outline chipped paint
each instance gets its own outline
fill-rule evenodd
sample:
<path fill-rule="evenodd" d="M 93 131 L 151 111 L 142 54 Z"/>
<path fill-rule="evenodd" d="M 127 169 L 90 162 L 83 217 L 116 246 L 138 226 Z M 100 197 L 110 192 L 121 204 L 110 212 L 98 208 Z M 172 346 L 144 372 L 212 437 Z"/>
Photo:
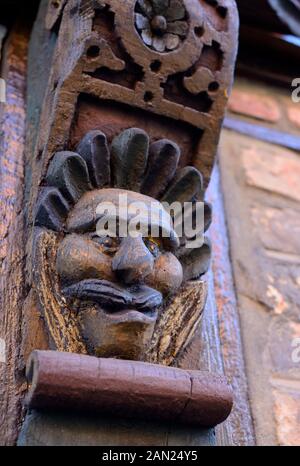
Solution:
<path fill-rule="evenodd" d="M 275 314 L 280 315 L 286 310 L 287 310 L 289 306 L 285 301 L 283 297 L 279 291 L 273 286 L 269 284 L 267 292 L 267 297 L 273 300 L 274 300 L 274 310 Z"/>

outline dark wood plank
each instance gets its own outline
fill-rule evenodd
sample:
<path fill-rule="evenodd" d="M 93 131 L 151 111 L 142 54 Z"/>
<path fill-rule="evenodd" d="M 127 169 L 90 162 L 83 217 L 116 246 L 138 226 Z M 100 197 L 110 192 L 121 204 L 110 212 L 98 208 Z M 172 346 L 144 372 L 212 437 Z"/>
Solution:
<path fill-rule="evenodd" d="M 225 128 L 254 138 L 260 140 L 291 149 L 296 151 L 300 151 L 300 137 L 296 136 L 286 133 L 275 130 L 262 126 L 229 117 L 226 117 L 224 121 L 224 126 Z"/>
<path fill-rule="evenodd" d="M 1 187 L 0 204 L 0 217 L 1 221 L 0 236 L 0 272 L 1 276 L 0 293 L 0 336 L 5 347 L 5 363 L 0 363 L 0 396 L 1 400 L 0 413 L 0 445 L 10 445 L 15 442 L 17 434 L 17 425 L 20 415 L 19 397 L 23 388 L 19 370 L 20 332 L 21 313 L 24 296 L 24 279 L 23 270 L 24 260 L 23 215 L 22 211 L 24 168 L 25 109 L 25 92 L 27 57 L 27 51 L 29 39 L 29 30 L 24 24 L 18 24 L 11 32 L 8 38 L 3 58 L 4 60 L 3 77 L 6 81 L 6 104 L 1 104 L 0 117 L 1 134 L 0 145 L 0 183 Z"/>
<path fill-rule="evenodd" d="M 96 417 L 74 414 L 68 415 L 61 413 L 41 413 L 33 410 L 27 417 L 20 437 L 18 441 L 18 446 L 124 446 L 158 446 L 162 447 L 179 446 L 215 446 L 215 440 L 214 431 L 211 429 L 205 429 L 195 428 L 189 429 L 167 425 L 169 424 L 142 421 Z"/>
<path fill-rule="evenodd" d="M 239 9 L 242 24 L 246 24 L 250 26 L 261 27 L 262 29 L 285 34 L 291 32 L 291 26 L 294 30 L 294 23 L 297 22 L 300 28 L 300 10 L 299 5 L 296 0 L 237 0 L 237 4 Z"/>
<path fill-rule="evenodd" d="M 217 165 L 214 170 L 211 183 L 208 192 L 208 199 L 214 206 L 213 222 L 210 231 L 210 235 L 213 245 L 212 275 L 213 285 L 213 304 L 216 315 L 222 360 L 224 373 L 233 389 L 234 397 L 234 405 L 232 413 L 224 425 L 217 428 L 218 444 L 224 444 L 225 427 L 231 434 L 231 445 L 240 446 L 250 446 L 255 445 L 255 441 L 253 425 L 249 402 L 246 370 L 244 361 L 239 318 L 239 313 L 235 290 L 233 274 L 229 252 L 229 241 L 226 223 L 223 198 L 221 186 L 219 166 Z"/>

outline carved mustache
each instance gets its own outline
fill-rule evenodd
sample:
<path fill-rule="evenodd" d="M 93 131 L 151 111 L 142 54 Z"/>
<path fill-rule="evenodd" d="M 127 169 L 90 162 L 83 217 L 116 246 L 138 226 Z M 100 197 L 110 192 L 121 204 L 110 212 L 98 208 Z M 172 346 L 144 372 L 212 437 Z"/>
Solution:
<path fill-rule="evenodd" d="M 104 280 L 88 279 L 67 287 L 62 290 L 65 297 L 68 298 L 78 299 L 92 301 L 110 308 L 117 307 L 116 311 L 130 307 L 142 312 L 152 311 L 162 304 L 163 299 L 161 293 L 149 287 L 142 285 L 137 287 L 130 291 L 110 282 Z"/>

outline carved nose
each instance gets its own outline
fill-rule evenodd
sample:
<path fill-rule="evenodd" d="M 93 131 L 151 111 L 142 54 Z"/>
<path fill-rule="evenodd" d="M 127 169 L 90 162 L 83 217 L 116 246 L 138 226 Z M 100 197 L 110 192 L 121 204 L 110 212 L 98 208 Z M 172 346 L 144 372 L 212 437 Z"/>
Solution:
<path fill-rule="evenodd" d="M 112 269 L 125 284 L 131 284 L 143 282 L 146 276 L 152 272 L 154 264 L 154 258 L 145 245 L 142 237 L 134 238 L 128 237 L 123 239 L 121 245 L 112 262 Z"/>

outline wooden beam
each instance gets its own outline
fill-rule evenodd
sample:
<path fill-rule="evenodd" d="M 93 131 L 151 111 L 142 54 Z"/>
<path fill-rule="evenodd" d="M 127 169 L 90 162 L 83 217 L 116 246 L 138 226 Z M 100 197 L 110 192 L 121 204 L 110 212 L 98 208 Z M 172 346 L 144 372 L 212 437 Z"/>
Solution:
<path fill-rule="evenodd" d="M 224 123 L 224 128 L 235 131 L 242 134 L 273 144 L 285 147 L 296 151 L 300 151 L 300 137 L 296 136 L 283 132 L 282 132 L 251 123 L 246 122 L 236 119 L 230 117 L 226 117 Z"/>
<path fill-rule="evenodd" d="M 300 6 L 298 0 L 250 0 L 237 0 L 237 3 L 240 14 L 242 24 L 284 34 L 292 32 L 298 36 L 300 33 Z"/>
<path fill-rule="evenodd" d="M 12 29 L 7 39 L 3 57 L 3 72 L 2 76 L 6 82 L 6 104 L 0 104 L 0 125 L 1 129 L 0 144 L 0 183 L 1 187 L 0 208 L 1 227 L 0 232 L 0 273 L 1 277 L 0 292 L 0 336 L 4 352 L 0 367 L 0 397 L 1 401 L 0 412 L 0 445 L 11 445 L 15 442 L 17 434 L 17 423 L 20 416 L 20 408 L 19 399 L 22 388 L 22 380 L 18 358 L 20 349 L 20 327 L 24 290 L 23 261 L 24 257 L 23 218 L 22 208 L 23 198 L 25 124 L 25 97 L 27 53 L 29 38 L 29 32 L 26 26 L 20 24 Z"/>
<path fill-rule="evenodd" d="M 292 33 L 298 36 L 300 35 L 300 4 L 299 0 L 268 0 L 270 5 L 276 12 L 281 21 L 287 24 Z"/>

